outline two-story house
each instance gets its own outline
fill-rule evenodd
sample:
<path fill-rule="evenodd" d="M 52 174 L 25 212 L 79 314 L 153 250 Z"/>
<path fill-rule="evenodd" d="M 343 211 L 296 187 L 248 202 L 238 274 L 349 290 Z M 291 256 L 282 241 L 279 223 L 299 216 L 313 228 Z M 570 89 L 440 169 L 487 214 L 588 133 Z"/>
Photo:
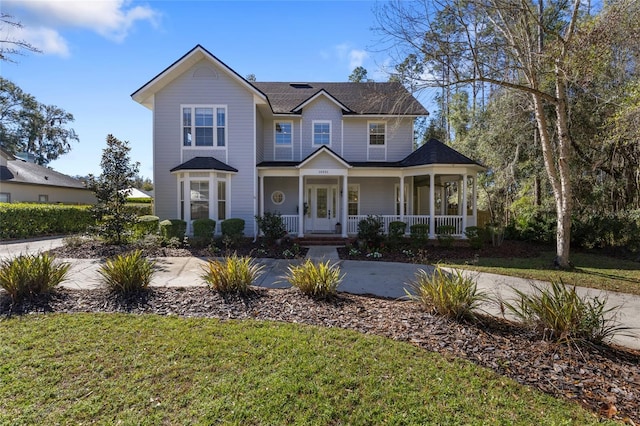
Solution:
<path fill-rule="evenodd" d="M 467 226 L 475 225 L 477 216 L 476 176 L 483 166 L 433 139 L 414 151 L 414 120 L 429 113 L 400 83 L 327 83 L 249 82 L 199 44 L 131 95 L 133 99 L 153 111 L 153 150 L 155 197 L 155 214 L 163 218 L 180 218 L 189 222 L 198 218 L 210 218 L 220 222 L 233 216 L 246 221 L 245 235 L 257 235 L 255 216 L 268 212 L 280 212 L 289 231 L 297 235 L 339 232 L 343 237 L 357 233 L 357 223 L 368 215 L 380 215 L 387 227 L 389 222 L 399 220 L 411 225 L 417 223 L 429 224 L 432 238 L 440 225 L 454 225 L 459 236 Z M 456 188 L 457 202 L 451 203 L 451 188 Z"/>

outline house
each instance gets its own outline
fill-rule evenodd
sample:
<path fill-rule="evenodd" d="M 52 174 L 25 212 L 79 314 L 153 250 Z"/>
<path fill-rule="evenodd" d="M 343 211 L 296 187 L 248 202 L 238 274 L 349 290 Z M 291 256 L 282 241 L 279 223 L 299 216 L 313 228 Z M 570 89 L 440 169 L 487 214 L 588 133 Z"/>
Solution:
<path fill-rule="evenodd" d="M 418 223 L 428 224 L 432 238 L 440 225 L 453 225 L 458 236 L 477 221 L 476 176 L 482 166 L 434 139 L 414 151 L 414 120 L 429 113 L 400 83 L 327 83 L 249 82 L 202 46 L 198 45 L 132 94 L 132 99 L 153 111 L 153 146 L 155 197 L 155 214 L 163 218 L 182 218 L 188 222 L 197 218 L 210 218 L 220 222 L 233 216 L 246 221 L 245 234 L 257 235 L 254 216 L 269 212 L 280 212 L 289 232 L 301 236 L 310 233 L 338 233 L 344 237 L 357 233 L 357 223 L 368 215 L 381 215 L 387 228 L 391 221 L 401 220 L 410 225 Z"/>
<path fill-rule="evenodd" d="M 118 191 L 125 194 L 126 198 L 145 199 L 151 199 L 152 197 L 148 192 L 135 188 L 132 187 L 130 188 L 125 189 Z"/>
<path fill-rule="evenodd" d="M 17 157 L 0 148 L 0 202 L 30 202 L 76 204 L 94 204 L 96 200 L 94 193 L 90 190 L 79 180 L 51 169 Z"/>

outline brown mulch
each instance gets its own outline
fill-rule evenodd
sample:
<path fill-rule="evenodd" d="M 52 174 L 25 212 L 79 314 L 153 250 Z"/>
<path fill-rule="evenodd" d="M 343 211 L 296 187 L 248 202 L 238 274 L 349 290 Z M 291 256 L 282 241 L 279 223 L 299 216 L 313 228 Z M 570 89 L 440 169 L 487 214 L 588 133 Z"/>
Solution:
<path fill-rule="evenodd" d="M 505 321 L 491 317 L 482 317 L 477 325 L 458 323 L 426 312 L 416 303 L 345 294 L 340 294 L 329 301 L 319 301 L 306 297 L 294 289 L 270 289 L 256 288 L 254 293 L 245 297 L 234 295 L 223 296 L 204 287 L 182 288 L 165 288 L 159 287 L 128 297 L 116 296 L 103 289 L 91 290 L 60 289 L 51 295 L 44 295 L 13 306 L 7 294 L 0 294 L 0 316 L 36 313 L 119 312 L 138 314 L 178 315 L 189 317 L 207 317 L 223 319 L 250 319 L 288 322 L 356 330 L 365 334 L 375 334 L 410 343 L 429 351 L 437 352 L 449 357 L 460 357 L 553 395 L 574 401 L 597 413 L 633 424 L 640 423 L 640 353 L 611 347 L 573 344 L 557 344 L 544 341 L 532 332 Z"/>

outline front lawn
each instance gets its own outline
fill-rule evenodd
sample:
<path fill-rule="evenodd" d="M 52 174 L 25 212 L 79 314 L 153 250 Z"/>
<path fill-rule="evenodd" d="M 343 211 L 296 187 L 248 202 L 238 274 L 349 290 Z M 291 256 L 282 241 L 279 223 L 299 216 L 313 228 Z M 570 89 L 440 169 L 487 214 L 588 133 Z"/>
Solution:
<path fill-rule="evenodd" d="M 470 262 L 454 259 L 444 260 L 443 265 L 478 271 L 545 281 L 562 280 L 565 284 L 626 293 L 640 295 L 640 263 L 601 255 L 575 252 L 570 257 L 575 269 L 568 271 L 559 270 L 553 267 L 554 252 L 544 251 L 536 257 L 479 257 Z"/>
<path fill-rule="evenodd" d="M 599 424 L 596 418 L 575 404 L 556 399 L 463 360 L 451 359 L 390 339 L 343 330 L 254 320 L 234 321 L 119 314 L 50 314 L 16 317 L 0 321 L 0 424 L 251 424 Z"/>

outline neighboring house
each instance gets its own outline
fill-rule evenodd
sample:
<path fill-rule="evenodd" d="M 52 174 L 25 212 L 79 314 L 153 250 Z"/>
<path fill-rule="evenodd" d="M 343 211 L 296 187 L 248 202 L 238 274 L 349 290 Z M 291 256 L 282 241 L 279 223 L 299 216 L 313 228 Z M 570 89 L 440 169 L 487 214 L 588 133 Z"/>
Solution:
<path fill-rule="evenodd" d="M 140 190 L 132 187 L 133 188 L 123 189 L 125 190 L 120 190 L 121 193 L 125 193 L 126 197 L 127 198 L 148 199 L 146 198 L 151 199 L 152 197 L 150 194 L 145 191 Z"/>
<path fill-rule="evenodd" d="M 387 228 L 390 221 L 401 220 L 410 225 L 417 223 L 429 224 L 431 238 L 439 225 L 454 225 L 457 236 L 477 221 L 476 174 L 484 167 L 438 141 L 432 139 L 414 152 L 414 120 L 429 113 L 400 83 L 321 83 L 249 82 L 201 46 L 198 45 L 131 95 L 133 99 L 153 111 L 153 148 L 155 196 L 155 214 L 163 218 L 182 218 L 188 222 L 197 218 L 211 218 L 219 222 L 232 216 L 246 220 L 245 234 L 256 235 L 255 216 L 268 212 L 280 212 L 289 231 L 300 236 L 306 233 L 338 232 L 344 237 L 357 233 L 357 223 L 368 215 L 381 215 Z M 453 186 L 461 189 L 453 211 L 450 201 Z"/>
<path fill-rule="evenodd" d="M 21 159 L 0 148 L 0 202 L 30 202 L 76 204 L 94 204 L 96 201 L 94 193 L 90 190 L 79 180 L 55 171 L 49 168 Z"/>

